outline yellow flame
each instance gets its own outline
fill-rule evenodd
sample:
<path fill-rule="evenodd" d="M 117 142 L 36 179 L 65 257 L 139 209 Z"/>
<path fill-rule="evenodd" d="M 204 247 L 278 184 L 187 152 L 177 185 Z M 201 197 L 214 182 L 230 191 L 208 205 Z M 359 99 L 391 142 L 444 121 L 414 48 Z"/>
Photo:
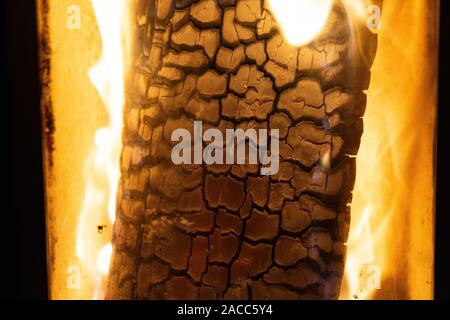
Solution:
<path fill-rule="evenodd" d="M 334 0 L 269 0 L 269 6 L 275 18 L 279 24 L 286 40 L 291 46 L 300 46 L 309 43 L 318 35 L 325 25 L 328 19 Z"/>
<path fill-rule="evenodd" d="M 343 4 L 344 4 L 347 11 L 350 14 L 351 18 L 355 18 L 362 19 L 366 18 L 368 16 L 366 14 L 368 10 L 368 1 L 366 0 L 343 0 Z"/>
<path fill-rule="evenodd" d="M 101 284 L 102 280 L 101 275 L 107 275 L 112 251 L 110 235 L 112 226 L 115 220 L 116 195 L 120 172 L 120 157 L 122 146 L 121 138 L 123 123 L 123 108 L 125 101 L 124 93 L 125 57 L 125 30 L 128 4 L 128 0 L 91 0 L 102 41 L 102 53 L 100 59 L 88 72 L 89 78 L 97 90 L 105 107 L 108 117 L 108 122 L 106 126 L 98 129 L 95 135 L 93 146 L 85 164 L 85 171 L 87 179 L 85 193 L 79 218 L 77 234 L 77 255 L 84 264 L 89 274 L 96 283 L 94 298 L 101 298 L 98 292 L 102 292 Z M 106 227 L 109 232 L 98 232 L 98 226 Z"/>
<path fill-rule="evenodd" d="M 372 87 L 369 91 L 368 106 L 364 121 L 366 129 L 363 135 L 360 149 L 357 158 L 357 174 L 351 208 L 351 225 L 347 247 L 347 254 L 344 281 L 340 295 L 340 299 L 354 299 L 363 300 L 374 299 L 377 290 L 381 288 L 381 282 L 387 274 L 387 268 L 389 244 L 388 235 L 389 231 L 392 227 L 392 217 L 395 213 L 392 206 L 392 202 L 396 195 L 395 185 L 399 177 L 395 177 L 395 164 L 390 155 L 393 148 L 398 147 L 395 134 L 400 128 L 393 129 L 389 126 L 381 126 L 379 117 L 383 118 L 383 112 L 377 109 L 373 99 L 380 100 L 379 91 Z"/>
<path fill-rule="evenodd" d="M 100 272 L 104 275 L 108 275 L 109 271 L 110 259 L 112 252 L 112 247 L 111 243 L 109 243 L 103 247 L 98 255 L 97 260 L 97 267 Z"/>
<path fill-rule="evenodd" d="M 362 212 L 352 211 L 352 225 L 347 244 L 347 248 L 346 271 L 340 297 L 343 299 L 352 299 L 365 300 L 373 298 L 375 291 L 380 289 L 384 266 L 384 256 L 377 253 L 377 248 L 385 235 L 389 221 L 389 217 L 384 217 L 379 224 L 373 222 L 380 218 L 380 214 L 369 203 Z"/>
<path fill-rule="evenodd" d="M 316 38 L 325 26 L 329 17 L 332 8 L 336 0 L 269 0 L 269 8 L 276 20 L 279 24 L 286 40 L 292 46 L 297 47 L 308 44 Z M 368 0 L 341 0 L 352 19 L 357 19 L 361 20 L 367 18 L 368 4 Z"/>
<path fill-rule="evenodd" d="M 430 1 L 410 0 L 406 9 L 405 2 L 385 1 L 383 7 L 383 20 L 387 21 L 379 31 L 379 44 L 373 68 L 370 87 L 367 93 L 367 105 L 364 121 L 365 128 L 357 158 L 357 172 L 352 207 L 352 221 L 349 235 L 345 276 L 340 299 L 428 299 L 432 297 L 432 192 L 432 160 L 433 146 L 436 79 L 433 68 L 435 63 L 433 37 L 432 25 L 429 19 L 432 6 Z M 415 21 L 407 26 L 404 21 Z M 423 105 L 427 105 L 427 111 L 423 112 Z"/>

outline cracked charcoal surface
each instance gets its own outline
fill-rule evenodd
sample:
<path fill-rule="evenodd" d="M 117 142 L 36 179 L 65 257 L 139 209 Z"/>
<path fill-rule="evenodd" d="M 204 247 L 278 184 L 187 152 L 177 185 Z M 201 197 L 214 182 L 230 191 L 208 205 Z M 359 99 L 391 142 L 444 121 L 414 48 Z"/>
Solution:
<path fill-rule="evenodd" d="M 355 177 L 355 159 L 362 134 L 366 97 L 363 92 L 368 86 L 377 40 L 364 26 L 356 25 L 352 33 L 349 20 L 340 4 L 336 4 L 322 33 L 314 42 L 299 48 L 293 48 L 284 40 L 274 19 L 261 0 L 137 0 L 135 15 L 134 67 L 127 91 L 120 184 L 113 242 L 114 246 L 107 292 L 107 299 L 334 299 L 338 297 L 343 274 L 350 217 L 349 205 Z M 204 130 L 215 127 L 223 131 L 228 128 L 257 128 L 280 129 L 280 171 L 274 176 L 259 176 L 259 165 L 174 165 L 170 160 L 172 131 L 183 127 L 192 132 L 194 120 L 204 120 Z M 364 47 L 360 48 L 352 34 L 360 35 Z"/>

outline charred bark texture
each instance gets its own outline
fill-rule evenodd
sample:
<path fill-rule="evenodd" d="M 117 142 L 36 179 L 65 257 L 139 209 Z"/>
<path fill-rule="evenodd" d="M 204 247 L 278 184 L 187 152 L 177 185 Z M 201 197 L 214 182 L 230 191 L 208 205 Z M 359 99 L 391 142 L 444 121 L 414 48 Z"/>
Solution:
<path fill-rule="evenodd" d="M 295 49 L 285 42 L 274 19 L 260 0 L 138 0 L 135 19 L 137 34 L 135 44 L 133 75 L 128 89 L 123 140 L 122 169 L 107 299 L 334 299 L 338 297 L 343 274 L 350 217 L 349 209 L 355 177 L 355 160 L 363 128 L 362 118 L 366 104 L 365 90 L 368 86 L 377 40 L 362 23 L 352 25 L 340 3 L 335 5 L 325 29 L 313 43 Z M 178 127 L 192 130 L 193 120 L 202 120 L 205 126 L 221 128 L 280 128 L 280 172 L 274 176 L 260 176 L 257 165 L 174 165 L 171 161 L 171 132 Z"/>

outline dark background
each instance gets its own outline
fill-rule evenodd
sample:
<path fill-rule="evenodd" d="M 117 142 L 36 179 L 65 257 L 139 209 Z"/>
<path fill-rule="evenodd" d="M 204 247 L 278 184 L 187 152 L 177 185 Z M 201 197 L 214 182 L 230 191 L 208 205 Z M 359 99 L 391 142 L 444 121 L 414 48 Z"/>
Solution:
<path fill-rule="evenodd" d="M 435 295 L 436 299 L 441 299 L 450 300 L 450 198 L 449 193 L 450 185 L 449 167 L 450 165 L 449 152 L 450 124 L 449 112 L 450 104 L 450 72 L 449 63 L 450 55 L 449 51 L 450 29 L 449 25 L 450 13 L 450 1 L 441 0 L 440 55 L 439 80 L 438 124 L 437 155 L 437 170 L 436 174 L 437 180 L 436 205 L 436 235 L 435 258 Z"/>
<path fill-rule="evenodd" d="M 2 205 L 2 215 L 0 232 L 5 239 L 1 242 L 0 259 L 2 267 L 6 269 L 2 274 L 1 281 L 6 283 L 9 290 L 0 290 L 1 294 L 10 299 L 47 299 L 46 251 L 42 153 L 41 148 L 40 87 L 38 72 L 38 50 L 35 1 L 9 0 L 1 0 L 2 56 L 1 62 L 5 64 L 5 71 L 0 74 L 0 78 L 6 79 L 1 86 L 5 91 L 2 100 L 1 116 L 2 128 L 8 132 L 1 137 L 1 155 L 9 162 L 1 168 L 6 171 L 6 179 L 0 180 L 5 198 Z"/>
<path fill-rule="evenodd" d="M 0 232 L 3 241 L 0 242 L 0 264 L 4 269 L 0 292 L 6 299 L 47 299 L 47 289 L 45 223 L 41 139 L 41 117 L 39 108 L 40 90 L 38 71 L 36 16 L 35 0 L 3 0 L 0 7 L 2 39 L 1 59 L 3 71 L 0 75 L 0 79 L 7 80 L 0 86 L 5 92 L 1 98 L 0 118 L 4 132 L 1 137 L 0 153 L 7 163 L 1 167 L 5 172 L 4 178 L 0 180 L 3 192 L 4 200 L 0 205 L 2 216 L 0 220 Z M 449 120 L 448 114 L 450 92 L 448 88 L 449 76 L 448 60 L 450 56 L 447 45 L 450 38 L 448 23 L 449 15 L 449 1 L 443 0 L 441 4 L 441 38 L 440 87 L 438 121 L 437 182 L 435 296 L 439 299 L 450 299 L 450 216 L 448 191 L 450 182 L 448 172 L 450 161 L 448 157 Z"/>

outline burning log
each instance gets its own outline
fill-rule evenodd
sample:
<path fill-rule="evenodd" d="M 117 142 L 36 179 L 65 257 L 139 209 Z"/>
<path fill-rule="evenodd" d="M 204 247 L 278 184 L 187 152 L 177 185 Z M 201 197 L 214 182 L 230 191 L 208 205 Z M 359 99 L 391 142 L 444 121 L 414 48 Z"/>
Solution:
<path fill-rule="evenodd" d="M 127 94 L 120 183 L 107 297 L 111 299 L 334 299 L 338 297 L 343 274 L 350 217 L 349 205 L 355 178 L 355 159 L 363 130 L 363 119 L 371 66 L 375 55 L 377 40 L 364 23 L 353 23 L 340 2 L 333 6 L 325 26 L 312 43 L 298 47 L 290 46 L 266 1 L 256 0 L 138 0 L 136 8 L 136 34 L 133 75 Z M 202 121 L 204 129 L 216 128 L 224 132 L 228 129 L 279 129 L 279 169 L 275 175 L 260 175 L 261 164 L 174 164 L 171 154 L 174 143 L 171 138 L 174 130 L 183 128 L 194 134 L 194 121 Z"/>

